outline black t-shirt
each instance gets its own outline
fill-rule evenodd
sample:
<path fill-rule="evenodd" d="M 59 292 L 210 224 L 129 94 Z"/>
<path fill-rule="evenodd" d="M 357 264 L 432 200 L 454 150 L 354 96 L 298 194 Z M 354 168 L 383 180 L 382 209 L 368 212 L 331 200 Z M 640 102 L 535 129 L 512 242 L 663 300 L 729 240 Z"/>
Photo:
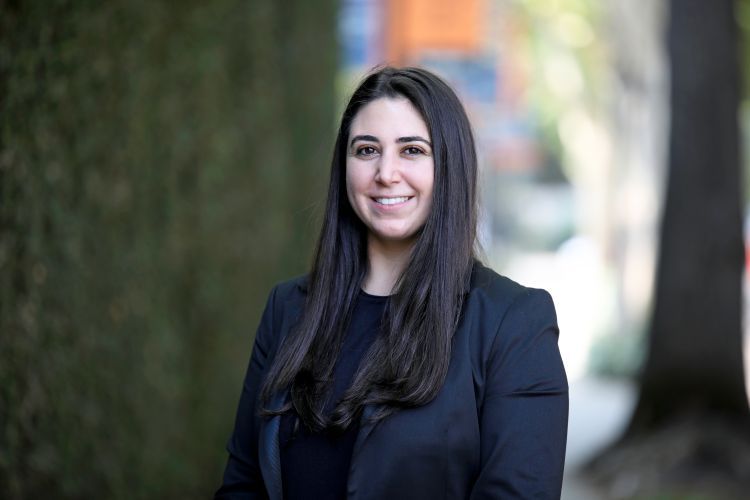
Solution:
<path fill-rule="evenodd" d="M 303 499 L 338 500 L 346 498 L 347 479 L 351 455 L 358 431 L 358 425 L 351 425 L 343 434 L 335 436 L 325 433 L 312 433 L 300 422 L 295 434 L 296 414 L 285 414 L 281 420 L 279 438 L 281 458 L 282 486 L 285 500 Z M 329 415 L 349 386 L 365 353 L 370 347 L 378 334 L 384 309 L 388 298 L 360 292 L 355 304 L 350 324 L 345 336 L 340 354 L 334 369 L 332 392 L 324 410 Z"/>

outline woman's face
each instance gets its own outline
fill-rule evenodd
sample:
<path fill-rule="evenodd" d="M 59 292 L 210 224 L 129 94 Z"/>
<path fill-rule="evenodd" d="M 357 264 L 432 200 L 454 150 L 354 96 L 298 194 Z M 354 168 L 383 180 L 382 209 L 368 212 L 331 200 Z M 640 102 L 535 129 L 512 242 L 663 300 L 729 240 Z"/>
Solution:
<path fill-rule="evenodd" d="M 370 239 L 385 245 L 402 244 L 409 247 L 426 220 L 431 208 L 434 174 L 434 163 L 430 138 L 427 126 L 420 114 L 408 99 L 400 98 L 378 98 L 360 109 L 351 124 L 346 161 L 346 182 L 348 199 L 355 212 L 368 229 Z"/>

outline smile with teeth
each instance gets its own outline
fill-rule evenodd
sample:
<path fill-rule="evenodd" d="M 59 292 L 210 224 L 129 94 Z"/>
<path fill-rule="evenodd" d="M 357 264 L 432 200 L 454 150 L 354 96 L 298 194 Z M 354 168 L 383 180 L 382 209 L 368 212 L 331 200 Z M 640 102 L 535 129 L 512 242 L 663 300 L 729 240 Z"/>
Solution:
<path fill-rule="evenodd" d="M 393 205 L 406 202 L 411 198 L 403 195 L 403 197 L 380 197 L 372 198 L 378 203 L 384 205 Z"/>

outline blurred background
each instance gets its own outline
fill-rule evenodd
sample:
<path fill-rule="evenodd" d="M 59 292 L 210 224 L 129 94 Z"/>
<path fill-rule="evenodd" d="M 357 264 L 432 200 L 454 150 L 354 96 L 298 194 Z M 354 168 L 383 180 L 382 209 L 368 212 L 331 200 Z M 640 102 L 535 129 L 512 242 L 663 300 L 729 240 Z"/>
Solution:
<path fill-rule="evenodd" d="M 220 483 L 229 435 L 257 321 L 272 284 L 306 272 L 319 225 L 337 119 L 356 83 L 372 68 L 383 63 L 426 66 L 455 87 L 472 119 L 479 146 L 482 206 L 480 238 L 487 263 L 522 284 L 549 289 L 555 300 L 561 332 L 560 347 L 571 385 L 569 441 L 563 498 L 742 498 L 750 484 L 750 444 L 745 365 L 750 358 L 750 343 L 744 342 L 744 250 L 748 163 L 740 152 L 750 138 L 748 92 L 742 74 L 749 60 L 750 1 L 746 0 L 320 0 L 109 1 L 0 1 L 0 498 L 120 499 L 207 498 Z"/>

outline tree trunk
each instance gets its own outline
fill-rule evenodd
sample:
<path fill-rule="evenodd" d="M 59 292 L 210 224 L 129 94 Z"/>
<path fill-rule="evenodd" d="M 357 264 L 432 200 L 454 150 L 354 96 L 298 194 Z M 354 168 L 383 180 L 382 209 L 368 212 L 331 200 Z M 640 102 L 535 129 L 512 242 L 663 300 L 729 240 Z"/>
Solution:
<path fill-rule="evenodd" d="M 732 0 L 672 0 L 668 31 L 668 50 L 671 67 L 671 125 L 666 203 L 663 217 L 654 309 L 649 340 L 648 358 L 641 379 L 641 394 L 630 428 L 631 435 L 646 431 L 687 413 L 718 414 L 746 419 L 749 412 L 744 382 L 741 326 L 743 249 L 738 114 L 740 84 L 737 31 Z"/>
<path fill-rule="evenodd" d="M 669 0 L 667 48 L 670 70 L 671 105 L 666 194 L 661 227 L 653 311 L 650 325 L 648 355 L 640 381 L 640 397 L 625 436 L 589 462 L 585 470 L 591 480 L 605 488 L 600 497 L 613 493 L 618 498 L 651 497 L 733 499 L 746 497 L 750 482 L 750 416 L 745 388 L 742 349 L 742 283 L 743 257 L 741 170 L 738 118 L 740 89 L 737 27 L 733 0 Z"/>
<path fill-rule="evenodd" d="M 333 139 L 337 1 L 213 0 L 84 2 L 30 0 L 0 2 L 0 499 L 31 498 L 206 498 L 217 487 L 226 458 L 224 447 L 231 427 L 254 330 L 271 284 L 306 270 L 312 245 L 311 201 L 322 198 Z"/>

